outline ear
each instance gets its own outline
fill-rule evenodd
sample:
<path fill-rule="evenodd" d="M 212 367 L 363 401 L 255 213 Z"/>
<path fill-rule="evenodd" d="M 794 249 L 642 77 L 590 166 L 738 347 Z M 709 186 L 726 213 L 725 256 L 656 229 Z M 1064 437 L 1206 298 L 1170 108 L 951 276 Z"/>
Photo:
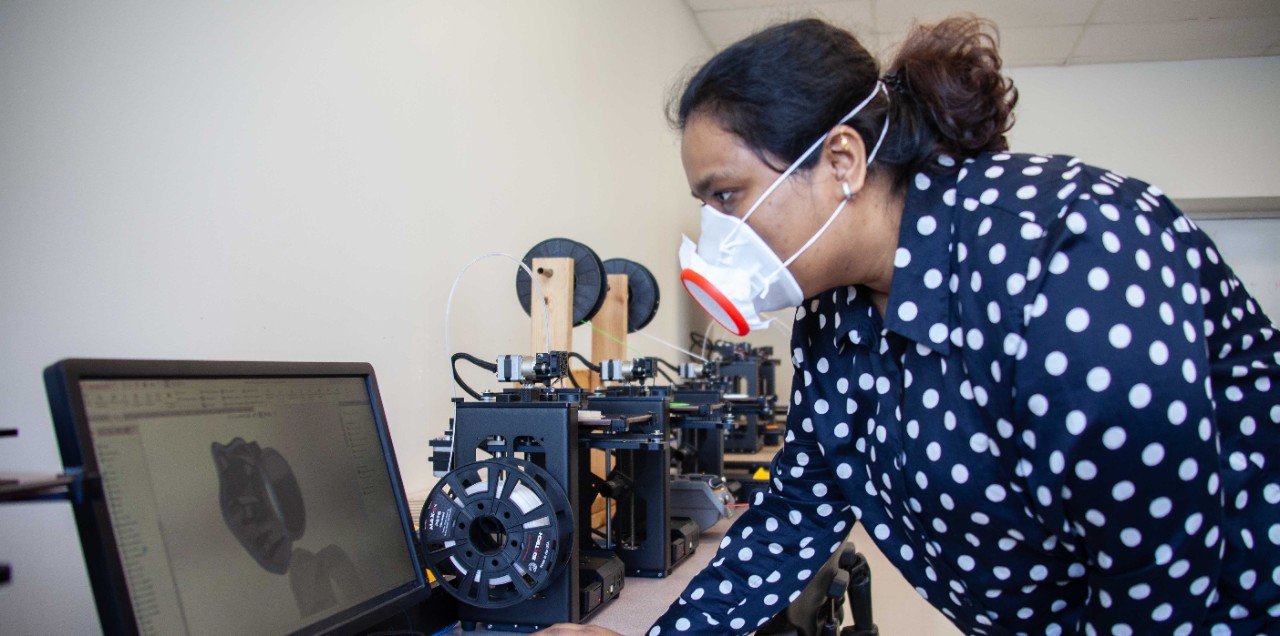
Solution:
<path fill-rule="evenodd" d="M 832 129 L 824 141 L 823 150 L 822 165 L 831 171 L 836 194 L 840 199 L 845 197 L 844 183 L 848 183 L 850 193 L 859 193 L 865 184 L 867 168 L 865 148 L 862 137 L 854 128 L 845 124 L 841 124 Z"/>

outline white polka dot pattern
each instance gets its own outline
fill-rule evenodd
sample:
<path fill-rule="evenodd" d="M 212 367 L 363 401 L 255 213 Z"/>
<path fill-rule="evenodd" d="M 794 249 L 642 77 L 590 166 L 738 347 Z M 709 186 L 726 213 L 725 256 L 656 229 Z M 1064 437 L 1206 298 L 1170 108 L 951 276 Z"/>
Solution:
<path fill-rule="evenodd" d="M 1154 187 L 1071 159 L 1001 153 L 968 160 L 954 174 L 939 170 L 910 181 L 887 311 L 882 317 L 856 286 L 820 294 L 798 313 L 792 340 L 796 378 L 785 446 L 773 463 L 774 488 L 741 516 L 714 561 L 654 626 L 662 633 L 745 634 L 782 607 L 765 601 L 791 598 L 831 552 L 814 546 L 837 546 L 856 517 L 918 592 L 968 634 L 1280 633 L 1280 397 L 1280 338 L 1208 239 Z"/>

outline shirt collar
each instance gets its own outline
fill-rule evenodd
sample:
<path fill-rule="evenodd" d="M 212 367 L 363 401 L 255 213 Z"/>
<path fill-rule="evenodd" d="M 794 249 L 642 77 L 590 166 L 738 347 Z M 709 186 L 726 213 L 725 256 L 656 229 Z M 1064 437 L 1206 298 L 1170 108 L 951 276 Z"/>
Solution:
<path fill-rule="evenodd" d="M 872 345 L 882 322 L 876 314 L 867 289 L 860 286 L 849 286 L 833 290 L 831 296 L 835 325 L 834 345 L 839 349 L 847 341 L 857 345 Z"/>
<path fill-rule="evenodd" d="M 844 317 L 837 329 L 837 341 L 846 337 L 855 344 L 871 342 L 879 322 L 886 331 L 891 331 L 943 355 L 948 355 L 951 347 L 950 335 L 955 323 L 951 300 L 951 254 L 957 178 L 955 173 L 938 175 L 920 172 L 907 184 L 898 247 L 895 253 L 895 268 L 884 322 L 870 318 L 865 308 L 871 304 L 865 289 L 849 288 L 844 306 L 836 309 Z M 950 157 L 939 157 L 944 166 L 951 162 Z"/>

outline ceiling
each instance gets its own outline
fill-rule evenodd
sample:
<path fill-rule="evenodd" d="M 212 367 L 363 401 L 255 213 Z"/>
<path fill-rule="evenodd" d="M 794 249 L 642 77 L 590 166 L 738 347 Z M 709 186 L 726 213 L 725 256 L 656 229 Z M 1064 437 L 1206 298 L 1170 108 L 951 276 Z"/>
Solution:
<path fill-rule="evenodd" d="M 929 23 L 954 13 L 971 12 L 994 21 L 1000 29 L 1002 55 L 1006 66 L 1046 66 L 1280 55 L 1280 0 L 842 0 L 838 1 L 790 0 L 686 0 L 705 36 L 717 51 L 767 25 L 794 18 L 818 16 L 851 30 L 869 50 L 883 58 L 891 54 L 914 21 Z"/>

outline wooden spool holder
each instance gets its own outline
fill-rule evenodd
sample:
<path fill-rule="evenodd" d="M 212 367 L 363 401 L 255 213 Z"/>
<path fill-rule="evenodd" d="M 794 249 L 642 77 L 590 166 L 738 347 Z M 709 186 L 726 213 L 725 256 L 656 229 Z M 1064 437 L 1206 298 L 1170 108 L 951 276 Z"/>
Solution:
<path fill-rule="evenodd" d="M 572 343 L 574 288 L 574 261 L 570 258 L 533 258 L 531 266 L 534 276 L 538 277 L 547 306 L 546 323 L 544 319 L 542 300 L 538 296 L 538 285 L 531 283 L 530 302 L 531 330 L 531 354 L 547 351 L 546 325 L 550 325 L 550 351 L 572 351 Z"/>
<path fill-rule="evenodd" d="M 531 319 L 531 354 L 547 351 L 547 337 L 544 325 L 550 324 L 550 351 L 573 351 L 574 260 L 570 258 L 533 258 L 531 265 L 534 275 L 538 276 L 547 305 L 547 322 L 544 321 L 537 285 L 531 285 L 530 315 Z M 605 523 L 605 501 L 597 496 L 592 505 L 591 515 L 593 527 L 602 527 Z M 605 458 L 603 450 L 590 450 L 591 471 L 598 476 L 604 477 Z M 598 385 L 598 376 L 592 373 L 576 376 L 580 384 L 589 388 Z M 627 288 L 624 280 L 621 288 L 625 296 Z M 624 326 L 623 333 L 625 336 L 625 304 L 624 300 Z M 605 303 L 610 304 L 607 297 Z M 595 347 L 593 336 L 593 352 Z"/>
<path fill-rule="evenodd" d="M 608 274 L 607 279 L 607 293 L 603 305 L 592 321 L 595 328 L 592 331 L 592 362 L 598 366 L 605 359 L 628 359 L 628 355 L 626 342 L 628 330 L 629 278 L 627 274 Z M 591 373 L 592 387 L 602 385 L 598 373 Z"/>

